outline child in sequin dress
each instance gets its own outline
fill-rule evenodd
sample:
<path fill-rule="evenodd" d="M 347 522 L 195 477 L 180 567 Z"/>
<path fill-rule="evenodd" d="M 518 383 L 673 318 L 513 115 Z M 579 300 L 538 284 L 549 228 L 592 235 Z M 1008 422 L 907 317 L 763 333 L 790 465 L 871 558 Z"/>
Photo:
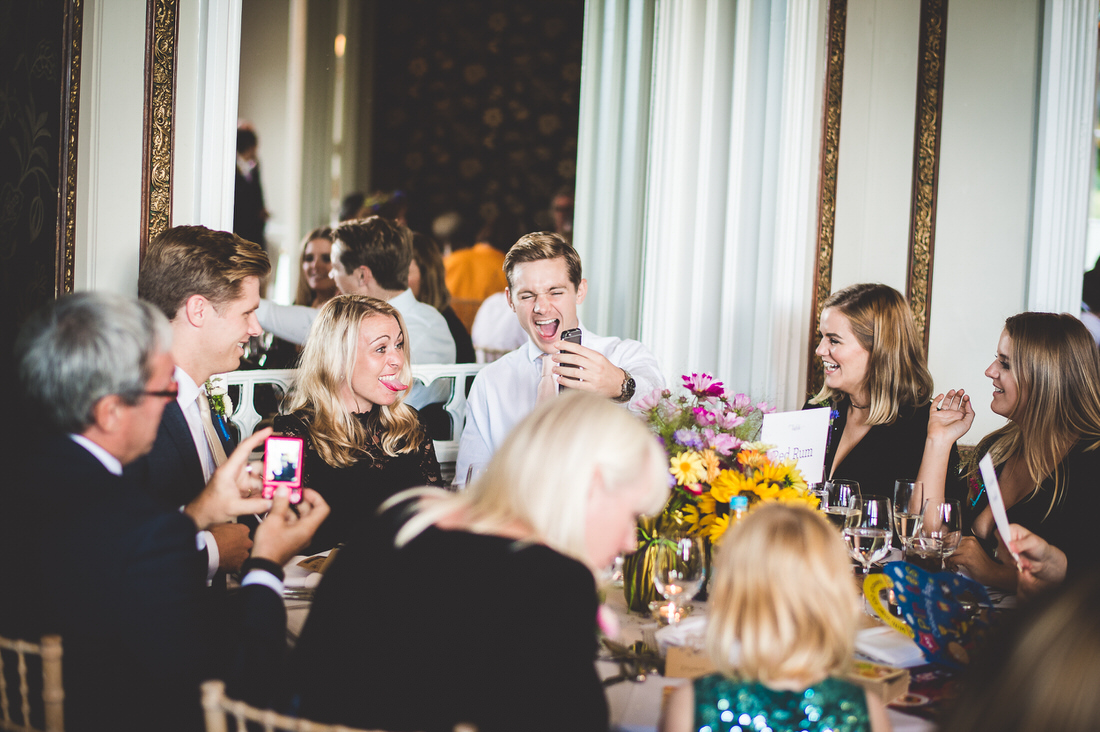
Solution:
<path fill-rule="evenodd" d="M 728 531 L 716 555 L 708 613 L 706 651 L 718 671 L 679 688 L 672 696 L 660 724 L 661 732 L 731 732 L 735 730 L 878 732 L 891 729 L 882 703 L 842 676 L 852 657 L 859 607 L 848 555 L 839 533 L 817 512 L 806 507 L 774 503 L 760 506 Z"/>

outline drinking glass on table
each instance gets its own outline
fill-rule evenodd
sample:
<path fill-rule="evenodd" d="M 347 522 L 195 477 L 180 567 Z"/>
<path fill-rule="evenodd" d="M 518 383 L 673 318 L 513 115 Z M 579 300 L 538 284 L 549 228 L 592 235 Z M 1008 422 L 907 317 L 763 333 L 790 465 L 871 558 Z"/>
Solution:
<path fill-rule="evenodd" d="M 908 549 L 914 538 L 919 533 L 922 523 L 925 502 L 923 495 L 923 482 L 914 480 L 899 479 L 895 481 L 894 500 L 894 528 L 901 549 Z"/>
<path fill-rule="evenodd" d="M 468 468 L 466 478 L 465 486 L 469 486 L 481 475 L 485 472 L 488 467 L 488 463 L 480 462 L 475 463 L 471 463 Z"/>
<path fill-rule="evenodd" d="M 829 520 L 839 529 L 843 529 L 849 516 L 856 509 L 856 503 L 861 496 L 858 481 L 838 479 L 825 482 L 825 502 L 822 509 Z"/>
<path fill-rule="evenodd" d="M 890 499 L 872 496 L 856 500 L 855 509 L 848 514 L 843 531 L 843 536 L 851 556 L 859 562 L 862 567 L 864 577 L 868 574 L 872 564 L 885 558 L 892 546 L 893 508 Z"/>
<path fill-rule="evenodd" d="M 962 522 L 960 501 L 954 500 L 946 500 L 928 504 L 926 508 L 923 523 L 922 533 L 931 537 L 937 542 L 941 560 L 944 560 L 956 551 L 960 543 Z"/>
<path fill-rule="evenodd" d="M 655 588 L 669 601 L 669 624 L 674 625 L 679 621 L 681 608 L 694 597 L 701 587 L 705 579 L 704 543 L 700 537 L 680 536 L 660 539 L 654 553 L 652 576 Z"/>

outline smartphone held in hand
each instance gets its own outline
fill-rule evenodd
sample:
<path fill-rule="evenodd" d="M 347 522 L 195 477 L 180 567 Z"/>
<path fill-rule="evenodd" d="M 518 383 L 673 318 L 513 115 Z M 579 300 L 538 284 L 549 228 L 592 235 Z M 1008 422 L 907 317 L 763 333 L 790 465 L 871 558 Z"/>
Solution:
<path fill-rule="evenodd" d="M 263 481 L 263 498 L 272 499 L 278 487 L 285 486 L 289 489 L 289 499 L 291 504 L 298 504 L 302 498 L 302 470 L 304 455 L 304 444 L 302 438 L 278 436 L 268 436 L 265 442 Z"/>

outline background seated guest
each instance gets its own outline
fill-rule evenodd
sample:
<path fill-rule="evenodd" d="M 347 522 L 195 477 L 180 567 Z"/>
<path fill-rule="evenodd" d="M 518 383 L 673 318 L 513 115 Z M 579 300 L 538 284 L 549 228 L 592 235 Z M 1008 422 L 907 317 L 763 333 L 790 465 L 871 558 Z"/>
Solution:
<path fill-rule="evenodd" d="M 528 342 L 528 336 L 511 309 L 504 291 L 488 296 L 478 309 L 471 332 L 471 337 L 473 342 L 478 363 L 490 363 Z"/>
<path fill-rule="evenodd" d="M 57 433 L 29 456 L 20 479 L 5 482 L 0 551 L 23 560 L 4 564 L 1 622 L 16 624 L 19 636 L 35 639 L 44 632 L 61 633 L 64 645 L 65 727 L 70 730 L 198 729 L 201 725 L 198 684 L 209 677 L 225 678 L 238 695 L 268 704 L 283 663 L 286 618 L 282 598 L 282 565 L 307 542 L 328 511 L 321 497 L 307 489 L 299 516 L 289 511 L 285 492 L 273 502 L 260 498 L 258 483 L 247 470 L 248 455 L 270 432 L 265 430 L 243 441 L 183 511 L 165 507 L 121 473 L 123 467 L 151 449 L 162 413 L 177 391 L 169 348 L 173 335 L 166 318 L 150 304 L 114 295 L 83 293 L 62 298 L 28 318 L 16 347 L 21 384 Z M 200 528 L 271 508 L 256 534 L 232 622 L 212 616 L 202 557 L 196 550 Z"/>
<path fill-rule="evenodd" d="M 890 725 L 880 700 L 842 677 L 852 659 L 859 607 L 847 551 L 837 531 L 817 512 L 804 507 L 765 503 L 736 524 L 723 541 L 715 560 L 706 634 L 706 651 L 719 673 L 704 676 L 675 690 L 659 727 L 665 732 L 730 729 L 746 713 L 754 722 L 741 728 L 823 731 L 890 730 Z"/>
<path fill-rule="evenodd" d="M 925 447 L 933 383 L 910 310 L 902 294 L 883 284 L 856 284 L 834 293 L 825 302 L 819 325 L 821 339 L 815 353 L 822 359 L 825 373 L 822 389 L 803 408 L 830 406 L 833 412 L 825 460 L 825 478 L 858 480 L 862 494 L 893 498 L 895 479 L 919 477 Z M 948 486 L 949 498 L 961 498 L 964 489 L 960 480 Z M 957 475 L 958 453 L 953 443 L 950 447 L 951 475 Z M 928 496 L 932 487 L 925 483 L 925 497 L 942 500 L 943 494 Z M 943 491 L 942 480 L 934 489 Z"/>
<path fill-rule="evenodd" d="M 975 580 L 1009 590 L 1017 589 L 1017 568 L 1006 551 L 998 546 L 999 540 L 976 461 L 989 452 L 995 465 L 1009 520 L 1039 535 L 1064 552 L 1071 575 L 1097 565 L 1091 520 L 1100 510 L 1100 487 L 1095 483 L 1100 472 L 1100 356 L 1086 327 L 1072 315 L 1028 312 L 1008 317 L 997 346 L 997 357 L 984 374 L 993 381 L 992 412 L 1009 419 L 1006 425 L 981 439 L 967 470 L 971 487 L 968 503 L 974 537 L 963 537 L 957 552 L 946 560 L 949 568 L 962 569 Z M 929 423 L 929 440 L 944 443 L 961 438 L 972 424 L 974 413 L 968 399 L 959 407 L 949 404 L 934 413 Z M 925 461 L 936 461 L 942 475 L 945 452 L 942 447 Z M 997 559 L 989 556 L 996 547 Z"/>
<path fill-rule="evenodd" d="M 400 313 L 383 301 L 360 295 L 342 295 L 328 302 L 321 311 L 303 353 L 296 383 L 289 396 L 288 414 L 275 417 L 275 431 L 304 438 L 306 446 L 303 483 L 320 493 L 332 508 L 329 518 L 317 531 L 307 553 L 321 552 L 354 537 L 356 528 L 372 516 L 383 500 L 408 487 L 442 483 L 433 444 L 415 410 L 403 403 L 411 376 L 405 349 L 407 338 Z"/>
<path fill-rule="evenodd" d="M 540 406 L 519 425 L 498 452 L 485 473 L 459 494 L 424 488 L 393 497 L 373 529 L 340 552 L 321 586 L 297 647 L 292 676 L 304 717 L 362 727 L 396 730 L 445 730 L 461 720 L 474 723 L 481 732 L 522 729 L 537 732 L 608 730 L 607 703 L 595 669 L 597 596 L 594 573 L 612 562 L 618 552 L 634 549 L 637 516 L 659 510 L 668 498 L 667 458 L 641 422 L 605 399 L 572 393 Z M 548 455 L 558 467 L 548 470 Z"/>
<path fill-rule="evenodd" d="M 430 305 L 440 312 L 446 320 L 456 347 L 456 363 L 473 363 L 475 359 L 474 347 L 467 328 L 458 317 L 451 305 L 451 297 L 445 281 L 442 255 L 436 242 L 429 237 L 418 232 L 412 232 L 413 259 L 409 271 L 409 287 L 418 301 Z"/>
<path fill-rule="evenodd" d="M 503 272 L 505 253 L 526 229 L 515 215 L 506 209 L 490 216 L 476 233 L 460 230 L 452 243 L 452 252 L 444 259 L 446 284 L 453 296 L 453 304 L 459 317 L 467 329 L 472 329 L 475 316 L 482 302 L 491 294 L 504 291 L 508 283 Z"/>
<path fill-rule="evenodd" d="M 1097 631 L 1096 613 L 1100 602 L 1100 574 L 1090 570 L 1058 590 L 1050 597 L 1031 604 L 1019 614 L 1003 632 L 994 637 L 967 670 L 961 682 L 953 708 L 949 709 L 940 728 L 945 732 L 970 732 L 974 730 L 997 730 L 1001 732 L 1021 732 L 1035 730 L 1066 732 L 1095 729 L 1100 715 L 1100 635 Z"/>
<path fill-rule="evenodd" d="M 509 285 L 506 293 L 509 304 L 529 338 L 527 344 L 488 365 L 477 374 L 469 394 L 466 424 L 462 433 L 456 465 L 456 480 L 464 480 L 470 464 L 488 462 L 497 447 L 540 400 L 557 394 L 557 384 L 569 389 L 594 393 L 628 406 L 665 385 L 655 356 L 638 341 L 596 335 L 582 326 L 576 311 L 588 292 L 578 253 L 560 235 L 542 231 L 522 236 L 507 253 L 504 266 Z M 572 328 L 582 329 L 581 345 L 561 340 L 561 334 Z"/>
<path fill-rule="evenodd" d="M 326 226 L 316 228 L 307 234 L 303 242 L 300 260 L 300 272 L 294 305 L 318 308 L 337 294 L 336 284 L 330 275 L 332 267 L 332 229 Z"/>

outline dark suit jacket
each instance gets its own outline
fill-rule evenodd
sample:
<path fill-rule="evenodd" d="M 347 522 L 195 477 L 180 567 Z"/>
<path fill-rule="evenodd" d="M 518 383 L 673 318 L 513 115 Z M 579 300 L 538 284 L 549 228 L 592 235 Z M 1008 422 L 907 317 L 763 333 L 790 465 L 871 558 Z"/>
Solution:
<path fill-rule="evenodd" d="M 28 569 L 15 577 L 16 588 L 6 585 L 22 605 L 20 635 L 33 638 L 44 632 L 59 632 L 63 637 L 66 728 L 71 730 L 102 729 L 109 723 L 113 729 L 201 729 L 198 683 L 207 678 L 225 678 L 238 694 L 266 704 L 271 701 L 257 690 L 273 690 L 285 650 L 285 611 L 281 598 L 265 586 L 250 585 L 242 589 L 233 607 L 233 623 L 219 614 L 205 589 L 203 556 L 195 550 L 196 527 L 189 517 L 174 509 L 165 509 L 126 478 L 112 475 L 93 455 L 67 437 L 55 438 L 27 465 L 21 491 L 11 496 L 19 509 L 7 514 L 7 524 L 19 524 L 31 550 Z"/>
<path fill-rule="evenodd" d="M 153 448 L 149 453 L 125 467 L 124 472 L 128 478 L 132 478 L 165 508 L 176 508 L 186 505 L 202 492 L 205 487 L 201 461 L 190 431 L 181 409 L 175 400 L 171 400 L 165 408 Z"/>

